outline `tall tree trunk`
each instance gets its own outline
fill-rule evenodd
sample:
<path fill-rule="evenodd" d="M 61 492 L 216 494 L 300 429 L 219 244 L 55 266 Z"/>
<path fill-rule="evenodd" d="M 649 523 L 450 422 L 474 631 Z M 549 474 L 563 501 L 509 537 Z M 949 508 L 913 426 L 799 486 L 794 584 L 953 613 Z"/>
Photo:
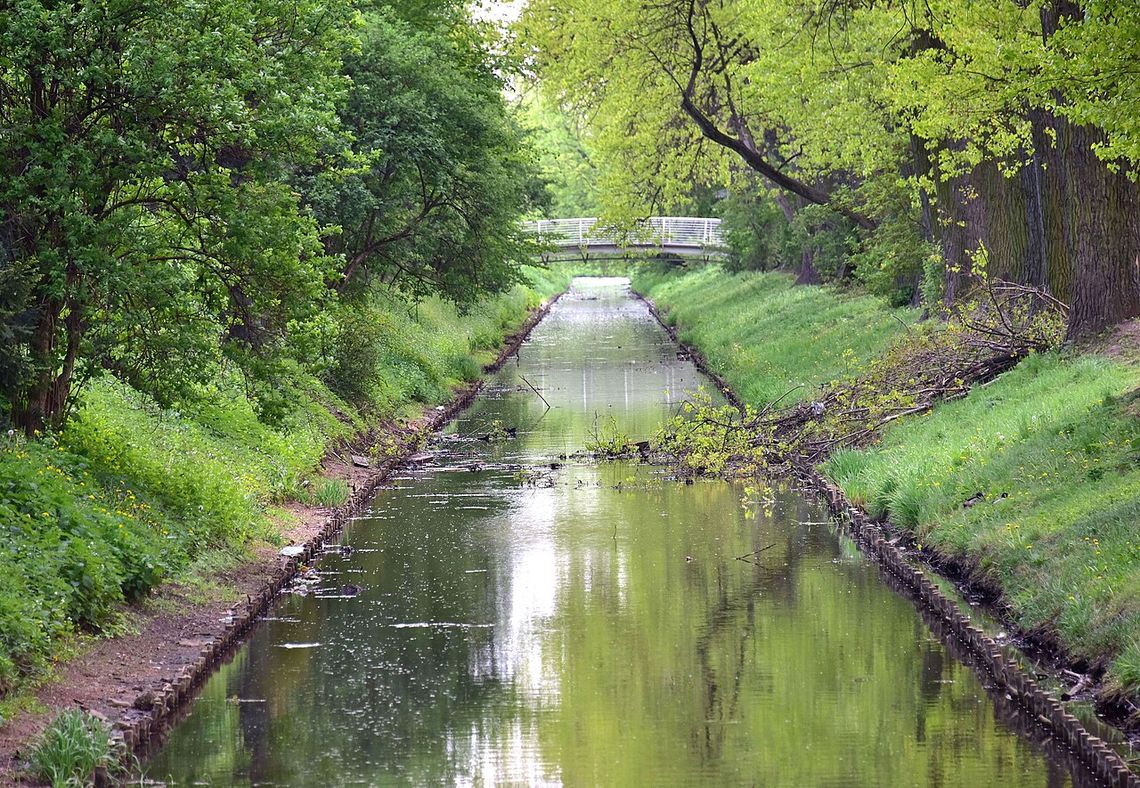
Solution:
<path fill-rule="evenodd" d="M 42 431 L 50 417 L 55 365 L 55 347 L 58 323 L 62 312 L 62 302 L 57 299 L 45 298 L 38 304 L 38 317 L 29 347 L 33 371 L 29 380 L 15 392 L 11 402 L 13 422 L 29 436 Z"/>
<path fill-rule="evenodd" d="M 1033 137 L 1035 170 L 1033 188 L 1039 191 L 1039 217 L 1043 242 L 1044 279 L 1041 285 L 1066 304 L 1071 300 L 1074 271 L 1071 239 L 1069 238 L 1066 214 L 1067 173 L 1058 145 L 1053 143 L 1060 135 L 1059 122 L 1050 112 L 1036 109 L 1029 112 Z"/>
<path fill-rule="evenodd" d="M 815 250 L 809 239 L 808 244 L 801 251 L 800 263 L 797 273 L 796 284 L 805 285 L 817 285 L 822 281 L 814 265 Z M 804 203 L 785 192 L 779 191 L 774 194 L 774 200 L 784 215 L 789 225 L 794 221 L 797 209 Z"/>
<path fill-rule="evenodd" d="M 943 300 L 946 305 L 953 305 L 967 294 L 975 283 L 974 256 L 988 237 L 988 219 L 985 207 L 985 178 L 980 178 L 976 170 L 947 179 L 939 178 L 937 182 L 937 233 L 945 265 L 943 288 Z"/>
<path fill-rule="evenodd" d="M 1072 272 L 1072 286 L 1067 339 L 1082 338 L 1140 314 L 1140 192 L 1136 183 L 1123 175 L 1112 172 L 1096 155 L 1094 146 L 1105 140 L 1104 133 L 1094 127 L 1075 124 L 1056 117 L 1057 157 L 1061 164 L 1062 225 Z M 1053 0 L 1041 7 L 1042 32 L 1047 41 L 1064 23 L 1080 24 L 1083 15 L 1081 4 L 1073 0 Z"/>
<path fill-rule="evenodd" d="M 82 302 L 74 295 L 79 278 L 78 268 L 72 263 L 68 268 L 66 289 L 72 294 L 65 298 L 43 297 L 39 301 L 37 322 L 28 347 L 33 372 L 29 379 L 11 394 L 12 422 L 30 437 L 48 428 L 60 428 L 71 404 L 72 385 L 84 331 Z M 61 338 L 66 342 L 61 357 L 58 345 Z"/>
<path fill-rule="evenodd" d="M 795 283 L 801 285 L 818 285 L 823 281 L 814 267 L 815 248 L 809 244 L 801 252 L 801 263 Z"/>
<path fill-rule="evenodd" d="M 1069 339 L 1084 337 L 1127 319 L 1140 315 L 1140 197 L 1136 183 L 1124 176 L 1113 172 L 1096 156 L 1093 146 L 1104 139 L 1100 131 L 1091 127 L 1065 123 L 1062 130 L 1062 149 L 1066 166 L 1067 184 L 1066 203 L 1075 272 L 1067 333 Z"/>

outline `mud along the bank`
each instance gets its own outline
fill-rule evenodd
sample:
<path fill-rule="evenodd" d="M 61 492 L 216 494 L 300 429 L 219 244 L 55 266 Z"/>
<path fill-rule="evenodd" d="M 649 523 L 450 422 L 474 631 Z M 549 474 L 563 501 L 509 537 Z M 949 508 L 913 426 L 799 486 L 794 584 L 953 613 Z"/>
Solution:
<path fill-rule="evenodd" d="M 447 404 L 432 408 L 407 426 L 384 425 L 330 450 L 323 465 L 326 473 L 345 479 L 351 491 L 348 502 L 332 510 L 297 506 L 302 524 L 285 535 L 296 544 L 286 557 L 267 548 L 210 580 L 225 586 L 223 597 L 243 600 L 235 605 L 232 601 L 201 601 L 201 593 L 173 584 L 159 591 L 158 598 L 136 620 L 138 631 L 99 642 L 56 670 L 59 677 L 35 693 L 40 706 L 55 710 L 77 706 L 108 722 L 125 755 L 144 752 L 151 739 L 166 729 L 216 667 L 228 659 L 280 590 L 289 584 L 302 566 L 321 554 L 325 547 L 368 502 L 382 481 L 411 459 L 427 437 L 453 419 L 479 393 L 488 377 L 517 355 L 533 328 L 545 317 L 562 293 L 533 310 L 518 329 L 506 337 L 497 358 L 483 369 L 484 377 L 460 388 Z M 23 751 L 48 723 L 47 713 L 26 712 L 6 721 L 0 737 L 0 785 L 22 783 Z M 356 466 L 350 456 L 368 455 L 380 444 L 394 448 L 390 457 L 367 467 Z"/>
<path fill-rule="evenodd" d="M 898 546 L 904 541 L 890 538 L 867 514 L 850 502 L 842 491 L 814 467 L 795 467 L 793 476 L 806 490 L 822 498 L 839 524 L 851 535 L 863 553 L 874 560 L 894 588 L 904 593 L 918 608 L 934 634 L 951 649 L 971 655 L 965 662 L 986 678 L 1001 697 L 1020 708 L 1018 719 L 1036 727 L 1034 739 L 1050 738 L 1049 749 L 1067 754 L 1065 759 L 1078 761 L 1092 780 L 1107 785 L 1140 788 L 1140 778 L 1111 746 L 1091 733 L 1030 675 L 1017 661 L 1007 658 L 998 642 L 984 632 L 963 610 L 919 569 Z M 1058 649 L 1050 649 L 1031 633 L 1022 632 L 1006 612 L 1000 596 L 993 588 L 973 588 L 969 576 L 952 573 L 946 579 L 987 601 L 987 610 L 1023 639 L 1036 645 L 1036 655 L 1059 667 L 1074 667 Z M 651 300 L 635 292 L 656 319 L 694 364 L 714 382 L 726 400 L 743 412 L 745 405 L 722 377 L 712 368 L 700 350 L 685 343 Z M 1102 707 L 1097 708 L 1108 724 L 1119 729 L 1134 746 L 1139 723 L 1124 706 Z M 927 570 L 938 572 L 937 565 L 926 563 Z"/>
<path fill-rule="evenodd" d="M 220 634 L 202 647 L 197 657 L 157 691 L 144 693 L 112 727 L 128 752 L 143 754 L 155 746 L 192 700 L 196 692 L 217 667 L 231 657 L 244 638 L 254 627 L 273 601 L 297 576 L 300 571 L 323 554 L 328 543 L 336 539 L 348 523 L 366 507 L 378 488 L 392 473 L 408 463 L 429 436 L 446 425 L 468 406 L 484 386 L 487 378 L 518 354 L 524 342 L 563 294 L 558 294 L 532 312 L 519 330 L 505 338 L 504 344 L 495 360 L 483 368 L 484 376 L 462 388 L 450 402 L 429 412 L 411 429 L 404 430 L 395 436 L 398 442 L 395 454 L 375 467 L 364 482 L 356 485 L 348 502 L 334 509 L 316 535 L 291 550 L 270 581 L 255 593 L 248 595 L 245 604 L 236 610 Z M 381 436 L 372 435 L 369 443 L 375 443 Z"/>

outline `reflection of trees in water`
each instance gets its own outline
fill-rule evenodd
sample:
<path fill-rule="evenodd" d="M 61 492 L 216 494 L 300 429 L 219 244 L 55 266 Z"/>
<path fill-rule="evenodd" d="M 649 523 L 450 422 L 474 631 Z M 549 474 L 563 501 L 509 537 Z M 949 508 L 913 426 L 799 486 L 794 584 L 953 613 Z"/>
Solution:
<path fill-rule="evenodd" d="M 230 697 L 238 699 L 238 723 L 245 756 L 248 760 L 248 778 L 251 784 L 258 784 L 269 780 L 271 774 L 268 769 L 271 753 L 270 741 L 271 701 L 276 705 L 277 698 L 271 698 L 269 694 L 283 686 L 284 682 L 274 682 L 275 675 L 274 671 L 261 671 L 248 669 L 237 671 L 236 687 L 230 691 Z M 265 702 L 240 702 L 241 700 L 259 701 L 264 698 Z M 303 658 L 307 655 L 297 655 Z"/>
<path fill-rule="evenodd" d="M 777 510 L 766 528 L 757 527 L 752 530 L 752 547 L 757 553 L 751 561 L 723 560 L 716 564 L 716 599 L 694 644 L 703 681 L 703 723 L 699 737 L 702 760 L 711 761 L 721 758 L 727 733 L 727 723 L 737 718 L 743 679 L 750 668 L 747 645 L 756 635 L 756 601 L 765 596 L 789 608 L 796 607 L 797 575 L 806 556 L 838 552 L 835 540 L 823 528 L 801 524 L 820 517 L 820 509 L 797 495 L 780 494 Z M 748 582 L 735 591 L 731 587 L 742 571 L 748 571 Z M 732 661 L 727 670 L 714 666 L 714 655 Z M 767 550 L 779 536 L 785 540 Z"/>

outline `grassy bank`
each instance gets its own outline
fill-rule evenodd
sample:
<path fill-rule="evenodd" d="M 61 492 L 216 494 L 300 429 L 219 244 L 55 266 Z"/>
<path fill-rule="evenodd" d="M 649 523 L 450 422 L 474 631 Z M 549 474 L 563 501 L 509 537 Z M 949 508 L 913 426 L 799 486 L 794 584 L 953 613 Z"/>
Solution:
<path fill-rule="evenodd" d="M 1031 358 L 990 385 L 975 389 L 968 397 L 888 430 L 881 444 L 867 450 L 838 452 L 824 467 L 854 502 L 912 532 L 923 544 L 966 563 L 1002 590 L 1023 628 L 1058 638 L 1071 655 L 1108 671 L 1109 689 L 1140 689 L 1140 435 L 1134 391 L 1140 380 L 1137 367 L 1119 360 L 1052 353 Z"/>
<path fill-rule="evenodd" d="M 1004 592 L 1021 627 L 1055 639 L 1069 654 L 1107 672 L 1108 691 L 1140 689 L 1140 467 L 1140 402 L 1133 401 L 1140 377 L 1135 360 L 1069 351 L 1032 356 L 1008 373 L 960 400 L 890 426 L 877 446 L 835 453 L 823 468 L 856 503 L 909 531 L 925 546 L 961 562 Z M 759 405 L 797 384 L 812 384 L 856 375 L 904 331 L 884 306 L 865 298 L 850 298 L 825 288 L 793 288 L 788 278 L 777 274 L 726 275 L 713 267 L 689 273 L 652 271 L 635 277 L 635 287 L 655 299 L 679 327 L 683 338 L 697 347 L 748 402 Z"/>
<path fill-rule="evenodd" d="M 796 287 L 792 276 L 780 273 L 746 273 L 731 275 L 712 265 L 683 270 L 670 267 L 645 266 L 633 275 L 633 289 L 655 301 L 663 310 L 666 321 L 677 327 L 680 339 L 700 350 L 743 400 L 756 406 L 772 401 L 799 385 L 784 401 L 792 401 L 810 396 L 815 386 L 849 376 L 885 350 L 893 340 L 918 318 L 916 310 L 890 309 L 880 300 L 867 296 L 849 295 L 828 287 Z"/>
<path fill-rule="evenodd" d="M 205 551 L 240 549 L 254 541 L 275 541 L 282 503 L 314 494 L 310 483 L 327 448 L 375 424 L 416 415 L 426 406 L 447 400 L 456 386 L 475 378 L 509 331 L 523 321 L 528 310 L 566 286 L 565 275 L 534 269 L 529 284 L 483 302 L 462 316 L 448 304 L 433 299 L 413 306 L 395 299 L 378 299 L 355 317 L 358 322 L 335 349 L 330 369 L 321 374 L 285 369 L 278 388 L 288 392 L 287 407 L 270 424 L 253 409 L 239 376 L 217 379 L 191 403 L 165 410 L 120 383 L 104 378 L 91 383 L 79 411 L 63 432 L 30 442 L 14 434 L 0 437 L 0 521 L 7 530 L 0 544 L 0 560 L 8 569 L 0 575 L 0 695 L 41 674 L 75 632 L 106 630 L 121 603 L 144 594 L 165 578 L 184 573 L 193 558 Z"/>

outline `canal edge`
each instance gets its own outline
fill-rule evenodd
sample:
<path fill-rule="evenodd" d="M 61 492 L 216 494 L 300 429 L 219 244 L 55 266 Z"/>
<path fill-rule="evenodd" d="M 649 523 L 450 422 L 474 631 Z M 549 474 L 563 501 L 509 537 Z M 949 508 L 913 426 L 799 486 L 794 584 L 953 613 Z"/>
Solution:
<path fill-rule="evenodd" d="M 121 748 L 125 759 L 144 755 L 160 742 L 180 714 L 186 709 L 212 674 L 236 652 L 283 589 L 298 575 L 300 568 L 320 554 L 326 543 L 338 538 L 348 523 L 364 509 L 382 483 L 407 462 L 427 437 L 444 427 L 469 405 L 484 387 L 488 379 L 518 353 L 532 332 L 567 291 L 562 291 L 532 311 L 519 328 L 504 337 L 504 343 L 495 359 L 483 367 L 481 377 L 458 390 L 453 398 L 440 409 L 430 411 L 426 420 L 414 431 L 401 436 L 398 453 L 377 466 L 374 473 L 354 491 L 348 502 L 332 510 L 318 533 L 301 545 L 302 552 L 282 562 L 272 578 L 255 594 L 247 595 L 245 604 L 219 635 L 201 648 L 197 658 L 184 666 L 175 678 L 165 683 L 160 690 L 144 692 L 134 699 L 132 708 L 144 712 L 138 716 L 115 721 L 112 725 L 112 741 Z M 114 784 L 104 768 L 95 775 L 96 784 Z M 372 431 L 363 439 L 371 446 L 380 436 L 379 431 Z"/>
<path fill-rule="evenodd" d="M 943 636 L 952 635 L 974 658 L 974 669 L 987 675 L 1058 742 L 1075 755 L 1096 779 L 1113 788 L 1140 788 L 1140 778 L 1106 742 L 1090 733 L 1076 717 L 1066 711 L 1059 701 L 1043 689 L 1020 665 L 1005 658 L 998 643 L 962 613 L 956 602 L 944 593 L 919 569 L 906 560 L 904 553 L 884 536 L 882 531 L 865 512 L 850 502 L 845 493 L 815 468 L 796 465 L 791 474 L 807 488 L 824 501 L 832 515 L 854 539 L 861 552 L 872 560 L 882 572 L 896 579 L 911 593 L 905 594 L 916 607 L 924 607 L 947 627 Z M 652 315 L 676 344 L 683 349 L 697 368 L 712 380 L 726 400 L 743 413 L 745 406 L 721 375 L 712 369 L 706 357 L 699 350 L 680 339 L 676 328 L 668 324 L 652 300 L 631 289 L 635 297 L 644 303 Z"/>

